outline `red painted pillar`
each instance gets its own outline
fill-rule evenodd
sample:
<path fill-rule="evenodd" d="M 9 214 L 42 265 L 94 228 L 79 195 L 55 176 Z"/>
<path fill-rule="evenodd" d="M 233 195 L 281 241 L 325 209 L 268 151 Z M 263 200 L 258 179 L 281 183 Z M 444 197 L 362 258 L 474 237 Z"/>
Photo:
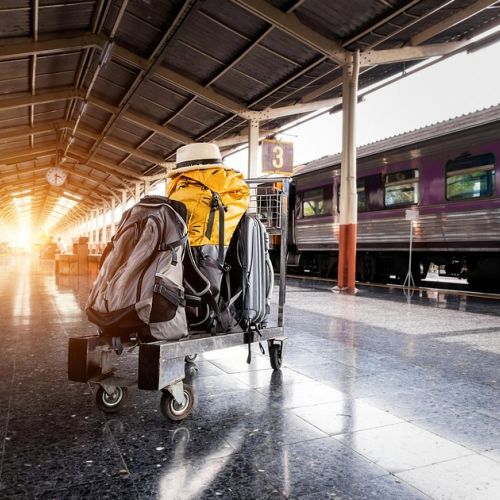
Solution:
<path fill-rule="evenodd" d="M 348 56 L 343 68 L 343 91 L 342 95 L 343 113 L 341 176 L 339 244 L 338 277 L 338 286 L 340 290 L 350 293 L 355 293 L 357 222 L 357 196 L 356 173 L 356 129 L 355 125 L 359 68 L 359 52 L 357 51 Z"/>

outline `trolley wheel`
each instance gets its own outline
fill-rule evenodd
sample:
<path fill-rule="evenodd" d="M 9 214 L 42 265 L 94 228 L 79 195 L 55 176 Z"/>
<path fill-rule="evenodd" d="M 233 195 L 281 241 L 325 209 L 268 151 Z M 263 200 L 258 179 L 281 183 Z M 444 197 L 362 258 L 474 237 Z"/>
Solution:
<path fill-rule="evenodd" d="M 194 362 L 197 358 L 198 354 L 196 352 L 195 354 L 187 355 L 185 357 L 185 361 L 188 362 Z"/>
<path fill-rule="evenodd" d="M 126 387 L 117 386 L 115 390 L 111 395 L 107 393 L 102 386 L 99 386 L 95 396 L 97 407 L 101 410 L 106 413 L 114 413 L 120 410 L 124 404 L 126 400 L 128 391 Z"/>
<path fill-rule="evenodd" d="M 280 370 L 282 365 L 283 358 L 282 357 L 282 346 L 281 346 L 277 344 L 274 344 L 269 346 L 269 352 L 271 367 L 275 370 Z"/>
<path fill-rule="evenodd" d="M 164 389 L 160 402 L 160 407 L 161 411 L 165 417 L 173 421 L 180 421 L 189 416 L 193 408 L 194 400 L 193 392 L 191 387 L 185 384 L 183 386 L 184 396 L 185 400 L 183 404 L 178 404 L 171 393 Z"/>

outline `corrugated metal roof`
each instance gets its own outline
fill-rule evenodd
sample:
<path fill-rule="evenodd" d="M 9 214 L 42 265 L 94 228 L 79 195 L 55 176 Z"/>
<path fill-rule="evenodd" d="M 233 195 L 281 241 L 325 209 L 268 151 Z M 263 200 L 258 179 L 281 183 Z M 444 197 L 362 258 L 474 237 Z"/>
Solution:
<path fill-rule="evenodd" d="M 364 158 L 378 154 L 418 144 L 454 133 L 500 121 L 500 104 L 436 123 L 360 146 L 357 149 L 357 159 Z M 324 168 L 340 167 L 341 159 L 341 153 L 337 153 L 333 155 L 328 155 L 295 167 L 293 173 L 298 174 L 320 170 Z"/>
<path fill-rule="evenodd" d="M 176 149 L 185 141 L 214 140 L 245 132 L 248 121 L 237 114 L 240 109 L 256 110 L 337 96 L 342 92 L 338 82 L 342 69 L 330 50 L 324 50 L 324 44 L 343 50 L 389 49 L 412 45 L 412 38 L 461 12 L 474 12 L 455 23 L 450 23 L 425 38 L 424 44 L 467 39 L 500 23 L 500 11 L 494 1 L 444 0 L 340 0 L 332 3 L 321 0 L 100 0 L 3 0 L 0 5 L 0 217 L 13 218 L 10 194 L 20 186 L 34 186 L 33 219 L 39 227 L 61 191 L 48 186 L 44 179 L 48 168 L 58 162 L 69 172 L 67 188 L 85 197 L 81 204 L 84 210 L 100 205 L 111 196 L 121 197 L 120 189 L 132 189 L 137 178 L 162 171 L 161 162 L 173 159 Z M 412 61 L 363 67 L 360 78 L 361 89 L 411 66 Z M 299 114 L 262 123 L 269 130 L 296 119 Z M 270 9 L 275 21 L 263 12 Z M 323 36 L 319 45 L 313 38 Z"/>

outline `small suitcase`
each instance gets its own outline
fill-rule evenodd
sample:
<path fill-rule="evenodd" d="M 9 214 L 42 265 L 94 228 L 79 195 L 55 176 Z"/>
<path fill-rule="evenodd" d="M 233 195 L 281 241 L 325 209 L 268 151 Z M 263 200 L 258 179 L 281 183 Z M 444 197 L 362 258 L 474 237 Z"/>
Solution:
<path fill-rule="evenodd" d="M 257 216 L 245 214 L 240 224 L 238 243 L 238 259 L 243 272 L 242 314 L 241 319 L 245 325 L 253 324 L 259 327 L 266 326 L 270 310 L 271 298 L 274 281 L 274 273 L 269 254 L 269 236 L 264 226 L 260 221 Z"/>

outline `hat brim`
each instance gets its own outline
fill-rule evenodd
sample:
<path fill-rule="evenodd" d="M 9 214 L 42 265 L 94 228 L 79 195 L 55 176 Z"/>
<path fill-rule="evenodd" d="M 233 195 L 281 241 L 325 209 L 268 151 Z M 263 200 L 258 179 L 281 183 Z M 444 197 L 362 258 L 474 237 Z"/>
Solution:
<path fill-rule="evenodd" d="M 227 170 L 235 170 L 228 166 L 221 164 L 213 164 L 209 165 L 203 164 L 198 164 L 196 165 L 192 165 L 171 170 L 167 174 L 167 178 L 175 176 L 176 174 L 190 171 L 195 170 L 199 170 L 217 168 L 221 168 Z"/>

